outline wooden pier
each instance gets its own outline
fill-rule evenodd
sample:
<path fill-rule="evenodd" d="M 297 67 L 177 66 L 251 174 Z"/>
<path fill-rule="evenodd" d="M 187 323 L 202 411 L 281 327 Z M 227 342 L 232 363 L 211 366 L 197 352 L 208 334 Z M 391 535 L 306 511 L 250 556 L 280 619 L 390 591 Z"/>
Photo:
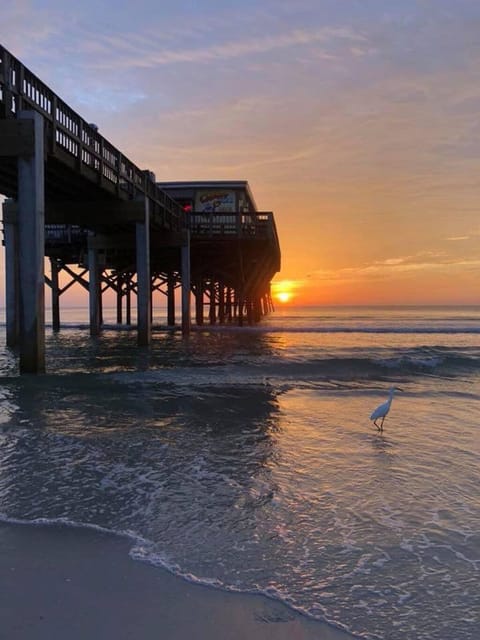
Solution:
<path fill-rule="evenodd" d="M 280 268 L 280 247 L 272 212 L 258 212 L 247 181 L 157 182 L 151 171 L 140 169 L 100 134 L 96 125 L 85 121 L 9 52 L 0 45 L 0 193 L 8 198 L 2 209 L 6 271 L 7 345 L 19 348 L 21 372 L 43 372 L 45 365 L 45 315 L 44 284 L 51 286 L 53 330 L 61 329 L 60 301 L 62 293 L 76 283 L 88 290 L 90 331 L 95 336 L 102 330 L 102 293 L 111 288 L 117 299 L 117 323 L 132 323 L 132 299 L 135 295 L 138 345 L 148 345 L 151 339 L 152 293 L 158 290 L 167 297 L 167 325 L 175 326 L 176 291 L 181 290 L 181 325 L 184 335 L 190 331 L 192 299 L 195 323 L 255 323 L 271 310 L 270 281 Z M 67 277 L 68 285 L 60 286 L 60 273 Z M 50 263 L 45 274 L 45 257 Z"/>

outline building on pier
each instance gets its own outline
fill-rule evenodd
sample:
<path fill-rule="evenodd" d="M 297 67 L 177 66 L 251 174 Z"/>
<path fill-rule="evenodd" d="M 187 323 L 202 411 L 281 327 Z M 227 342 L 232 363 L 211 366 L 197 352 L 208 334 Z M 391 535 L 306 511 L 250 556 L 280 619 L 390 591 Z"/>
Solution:
<path fill-rule="evenodd" d="M 182 206 L 190 234 L 191 288 L 195 298 L 195 322 L 203 325 L 206 305 L 208 309 L 208 322 L 213 323 L 237 320 L 240 325 L 245 319 L 250 325 L 272 310 L 270 283 L 273 277 L 280 269 L 280 248 L 273 213 L 258 211 L 248 181 L 197 181 L 193 182 L 161 182 L 156 184 Z"/>

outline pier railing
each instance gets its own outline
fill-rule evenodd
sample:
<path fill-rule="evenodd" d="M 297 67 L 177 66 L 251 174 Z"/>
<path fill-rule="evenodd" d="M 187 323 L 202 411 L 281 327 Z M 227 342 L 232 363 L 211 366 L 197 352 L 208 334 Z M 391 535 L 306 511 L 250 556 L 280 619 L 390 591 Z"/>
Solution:
<path fill-rule="evenodd" d="M 61 246 L 75 244 L 80 244 L 87 245 L 88 231 L 78 225 L 64 224 L 45 224 L 45 242 L 46 246 Z"/>
<path fill-rule="evenodd" d="M 222 236 L 254 237 L 278 241 L 273 212 L 257 212 L 253 213 L 233 212 L 229 213 L 219 212 L 194 212 L 189 213 L 187 218 L 189 227 L 193 235 Z"/>
<path fill-rule="evenodd" d="M 72 169 L 117 197 L 125 200 L 134 199 L 144 193 L 154 204 L 155 213 L 160 214 L 163 225 L 170 229 L 179 230 L 184 227 L 184 212 L 178 204 L 155 184 L 155 177 L 153 173 L 140 169 L 100 134 L 96 125 L 85 121 L 58 96 L 0 44 L 0 119 L 15 118 L 17 113 L 22 110 L 34 110 L 42 114 L 46 123 L 46 149 L 49 154 L 57 158 Z"/>
<path fill-rule="evenodd" d="M 193 237 L 201 237 L 210 239 L 216 237 L 222 237 L 253 238 L 270 241 L 273 246 L 279 245 L 273 212 L 237 213 L 198 213 L 194 212 L 187 215 L 187 225 L 190 229 Z M 45 229 L 45 239 L 48 244 L 67 244 L 85 240 L 87 235 L 86 231 L 77 225 L 63 224 L 46 224 Z"/>

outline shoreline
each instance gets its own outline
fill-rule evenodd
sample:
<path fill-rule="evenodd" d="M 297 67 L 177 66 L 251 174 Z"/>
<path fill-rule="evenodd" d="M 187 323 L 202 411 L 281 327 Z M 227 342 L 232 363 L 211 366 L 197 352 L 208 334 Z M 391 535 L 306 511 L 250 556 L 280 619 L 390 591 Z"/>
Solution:
<path fill-rule="evenodd" d="M 354 637 L 323 622 L 311 619 L 266 596 L 231 592 L 191 582 L 172 574 L 166 569 L 132 559 L 129 555 L 131 541 L 115 534 L 64 525 L 15 524 L 1 522 L 0 527 L 0 617 L 3 635 L 11 640 L 49 640 L 53 638 L 116 640 L 185 640 L 193 638 L 197 640 L 350 640 Z"/>

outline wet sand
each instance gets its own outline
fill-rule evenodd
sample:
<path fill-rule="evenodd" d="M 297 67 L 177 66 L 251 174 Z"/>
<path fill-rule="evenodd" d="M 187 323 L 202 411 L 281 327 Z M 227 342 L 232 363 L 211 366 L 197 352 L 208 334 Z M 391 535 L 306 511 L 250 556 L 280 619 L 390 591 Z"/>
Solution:
<path fill-rule="evenodd" d="M 0 523 L 0 637 L 10 640 L 84 640 L 88 638 L 99 640 L 248 640 L 351 640 L 352 636 L 298 614 L 281 604 L 262 596 L 237 594 L 190 583 L 163 569 L 130 559 L 128 552 L 132 543 L 127 539 L 91 530 L 57 526 L 32 526 Z"/>

